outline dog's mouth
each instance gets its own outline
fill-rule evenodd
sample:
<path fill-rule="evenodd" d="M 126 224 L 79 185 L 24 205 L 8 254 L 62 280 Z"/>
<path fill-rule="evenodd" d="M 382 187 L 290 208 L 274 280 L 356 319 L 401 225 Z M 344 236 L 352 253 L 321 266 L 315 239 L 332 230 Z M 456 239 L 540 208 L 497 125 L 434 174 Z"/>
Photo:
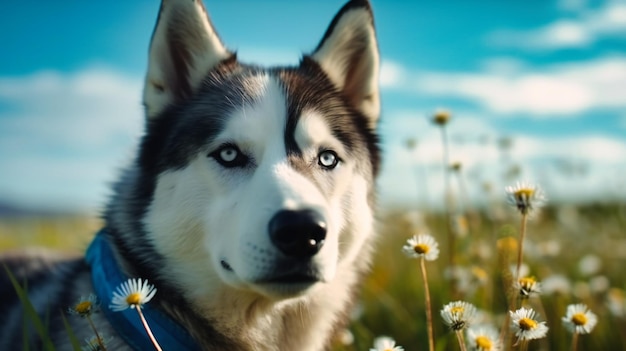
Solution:
<path fill-rule="evenodd" d="M 277 274 L 257 280 L 254 285 L 265 295 L 272 298 L 279 298 L 279 299 L 295 297 L 304 295 L 320 282 L 322 281 L 322 277 L 318 273 L 307 271 L 302 272 L 298 271 L 282 274 Z"/>
<path fill-rule="evenodd" d="M 302 262 L 296 263 L 291 262 L 290 264 L 282 264 L 277 266 L 271 273 L 252 281 L 253 284 L 260 287 L 264 287 L 263 290 L 271 291 L 280 295 L 298 295 L 317 283 L 325 280 L 317 268 L 311 264 Z M 231 265 L 225 260 L 221 260 L 220 263 L 223 269 L 231 273 L 235 272 Z"/>
<path fill-rule="evenodd" d="M 324 281 L 322 274 L 316 266 L 309 263 L 292 263 L 290 264 L 279 265 L 275 270 L 255 281 L 255 285 L 259 287 L 268 294 L 272 296 L 279 296 L 283 297 L 292 296 L 298 296 L 303 294 L 319 283 Z"/>
<path fill-rule="evenodd" d="M 290 272 L 292 273 L 282 274 L 276 275 L 259 280 L 256 284 L 286 284 L 284 285 L 293 284 L 312 284 L 322 280 L 318 273 L 312 272 Z"/>

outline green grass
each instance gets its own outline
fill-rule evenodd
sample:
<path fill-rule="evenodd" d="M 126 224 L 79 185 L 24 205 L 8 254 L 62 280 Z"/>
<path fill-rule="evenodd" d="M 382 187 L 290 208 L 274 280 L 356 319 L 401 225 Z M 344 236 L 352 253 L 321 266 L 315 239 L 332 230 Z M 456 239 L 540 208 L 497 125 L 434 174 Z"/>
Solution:
<path fill-rule="evenodd" d="M 68 251 L 81 252 L 86 248 L 96 231 L 102 227 L 102 222 L 99 218 L 77 215 L 75 216 L 25 216 L 0 218 L 0 252 L 18 248 L 33 246 L 33 245 Z"/>
<path fill-rule="evenodd" d="M 418 214 L 397 209 L 380 214 L 380 237 L 372 272 L 365 278 L 356 312 L 349 328 L 354 340 L 352 344 L 344 345 L 337 341 L 334 350 L 369 350 L 375 337 L 382 335 L 391 336 L 408 351 L 428 349 L 424 304 L 424 285 L 420 275 L 418 260 L 407 259 L 401 252 L 401 247 L 412 234 L 426 232 L 436 237 L 440 244 L 441 254 L 438 260 L 427 263 L 434 321 L 434 327 L 437 350 L 459 350 L 455 337 L 445 328 L 439 315 L 441 307 L 452 300 L 461 299 L 472 303 L 485 312 L 488 318 L 499 327 L 508 308 L 501 271 L 504 262 L 515 264 L 515 254 L 503 255 L 497 248 L 498 241 L 506 237 L 517 238 L 520 219 L 513 209 L 505 210 L 506 216 L 493 220 L 483 212 L 473 212 L 467 215 L 469 234 L 457 239 L 456 258 L 459 266 L 474 271 L 475 278 L 486 278 L 482 284 L 476 279 L 455 297 L 445 276 L 448 265 L 447 248 L 442 216 L 436 213 Z M 583 206 L 553 206 L 543 209 L 539 217 L 531 219 L 528 225 L 524 257 L 524 262 L 529 266 L 531 274 L 541 282 L 557 274 L 566 278 L 571 288 L 558 293 L 544 293 L 530 300 L 530 305 L 539 312 L 550 328 L 547 338 L 531 342 L 529 350 L 571 350 L 571 336 L 562 326 L 561 319 L 569 303 L 585 303 L 598 316 L 599 322 L 591 334 L 580 336 L 578 350 L 626 350 L 626 279 L 626 206 L 617 204 Z M 82 251 L 102 223 L 92 218 L 67 217 L 63 218 L 29 218 L 0 220 L 0 252 L 8 249 L 33 245 Z M 578 267 L 585 262 L 600 261 L 598 269 L 586 272 Z"/>
<path fill-rule="evenodd" d="M 497 248 L 498 239 L 518 237 L 519 217 L 513 210 L 508 211 L 508 217 L 492 221 L 483 213 L 474 213 L 469 216 L 469 234 L 457 240 L 456 259 L 459 266 L 482 275 L 487 274 L 487 281 L 481 285 L 476 278 L 466 289 L 455 296 L 445 275 L 448 264 L 442 215 L 424 214 L 420 225 L 406 211 L 398 210 L 386 213 L 381 222 L 381 240 L 371 274 L 366 279 L 361 294 L 360 315 L 349 325 L 355 339 L 354 345 L 338 346 L 334 350 L 368 350 L 376 336 L 387 335 L 392 337 L 408 351 L 428 349 L 424 303 L 424 285 L 420 274 L 418 261 L 406 258 L 400 251 L 406 240 L 415 233 L 429 233 L 437 238 L 442 254 L 437 261 L 427 263 L 434 319 L 435 338 L 438 350 L 459 350 L 455 337 L 443 324 L 438 312 L 444 304 L 459 299 L 470 302 L 487 313 L 488 320 L 500 327 L 507 309 L 505 289 L 501 273 L 504 263 L 515 264 L 517 252 L 510 252 L 505 261 Z M 530 306 L 539 312 L 550 328 L 547 338 L 531 342 L 529 350 L 571 350 L 571 335 L 563 328 L 561 320 L 569 303 L 584 303 L 598 316 L 599 322 L 590 335 L 580 335 L 578 350 L 626 350 L 626 276 L 623 272 L 626 261 L 626 207 L 622 205 L 594 205 L 582 207 L 562 206 L 543 209 L 539 217 L 531 219 L 528 225 L 523 262 L 529 266 L 531 274 L 541 281 L 557 274 L 564 276 L 572 288 L 558 293 L 549 292 L 530 299 Z M 580 272 L 581 261 L 585 256 L 600 260 L 600 266 L 596 272 Z M 621 312 L 610 310 L 609 305 L 621 302 Z"/>

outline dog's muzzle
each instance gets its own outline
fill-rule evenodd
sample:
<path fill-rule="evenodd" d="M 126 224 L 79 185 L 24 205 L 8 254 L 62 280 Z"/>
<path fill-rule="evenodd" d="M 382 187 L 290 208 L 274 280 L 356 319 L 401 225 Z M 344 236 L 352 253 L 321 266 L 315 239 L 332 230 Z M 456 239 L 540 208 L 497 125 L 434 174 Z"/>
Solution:
<path fill-rule="evenodd" d="M 282 253 L 291 258 L 296 259 L 308 259 L 317 254 L 321 249 L 324 243 L 326 237 L 327 227 L 323 217 L 318 212 L 308 209 L 304 210 L 281 210 L 273 216 L 268 225 L 269 234 L 272 242 Z"/>

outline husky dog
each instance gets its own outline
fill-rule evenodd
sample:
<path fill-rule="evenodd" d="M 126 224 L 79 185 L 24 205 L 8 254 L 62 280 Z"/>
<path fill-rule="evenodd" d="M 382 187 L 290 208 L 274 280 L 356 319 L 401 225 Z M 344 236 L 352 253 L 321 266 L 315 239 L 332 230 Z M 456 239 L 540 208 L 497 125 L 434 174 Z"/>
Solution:
<path fill-rule="evenodd" d="M 146 112 L 145 131 L 135 161 L 122 173 L 104 215 L 105 227 L 95 238 L 85 258 L 69 259 L 32 252 L 4 256 L 3 264 L 29 292 L 29 300 L 47 324 L 48 335 L 58 350 L 72 349 L 60 315 L 92 291 L 100 301 L 100 311 L 90 317 L 110 350 L 147 349 L 144 329 L 135 329 L 136 311 L 111 312 L 111 290 L 127 278 L 145 278 L 158 289 L 154 298 L 142 308 L 164 349 L 233 350 L 327 350 L 335 330 L 345 323 L 360 278 L 368 268 L 374 237 L 375 182 L 381 158 L 376 131 L 380 109 L 378 81 L 379 57 L 371 7 L 367 0 L 351 0 L 337 13 L 316 49 L 302 58 L 298 66 L 265 68 L 242 63 L 221 42 L 200 0 L 163 0 L 152 38 L 143 98 Z M 0 350 L 16 350 L 26 343 L 37 349 L 44 346 L 37 333 L 25 326 L 18 298 L 2 268 Z M 88 323 L 75 315 L 66 317 L 79 341 L 94 335 Z"/>

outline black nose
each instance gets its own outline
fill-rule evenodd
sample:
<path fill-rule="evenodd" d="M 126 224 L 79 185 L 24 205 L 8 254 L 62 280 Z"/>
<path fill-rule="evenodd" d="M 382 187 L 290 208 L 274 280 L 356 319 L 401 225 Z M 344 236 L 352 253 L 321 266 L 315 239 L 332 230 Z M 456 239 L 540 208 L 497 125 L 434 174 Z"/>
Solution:
<path fill-rule="evenodd" d="M 308 258 L 318 253 L 324 242 L 326 235 L 326 224 L 322 216 L 314 210 L 300 210 L 296 211 L 288 210 L 281 210 L 273 216 L 268 225 L 269 234 L 273 244 L 287 256 L 299 258 Z"/>

